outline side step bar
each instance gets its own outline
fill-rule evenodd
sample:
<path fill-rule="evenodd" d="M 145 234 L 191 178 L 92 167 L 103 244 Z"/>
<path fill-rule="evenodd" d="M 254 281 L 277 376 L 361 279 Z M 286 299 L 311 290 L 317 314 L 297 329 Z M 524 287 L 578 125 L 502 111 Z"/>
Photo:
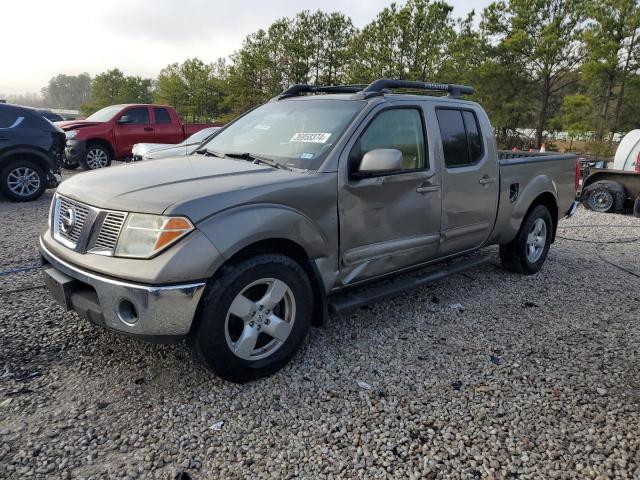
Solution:
<path fill-rule="evenodd" d="M 396 280 L 390 280 L 354 291 L 335 294 L 335 297 L 329 297 L 328 302 L 328 306 L 329 312 L 335 314 L 351 308 L 355 308 L 380 301 L 387 297 L 399 294 L 407 290 L 416 288 L 420 286 L 430 284 L 452 275 L 485 265 L 494 261 L 493 257 L 485 256 L 480 256 L 468 260 L 456 262 L 437 270 L 406 277 L 402 277 Z"/>

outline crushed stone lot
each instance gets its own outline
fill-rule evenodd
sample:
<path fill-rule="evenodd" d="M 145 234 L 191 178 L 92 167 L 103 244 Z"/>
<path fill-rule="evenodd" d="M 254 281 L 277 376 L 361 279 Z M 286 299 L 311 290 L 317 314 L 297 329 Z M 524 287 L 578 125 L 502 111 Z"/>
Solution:
<path fill-rule="evenodd" d="M 185 345 L 153 345 L 126 338 L 93 325 L 58 307 L 43 287 L 38 269 L 0 275 L 0 478 L 160 478 L 164 479 L 249 478 L 640 478 L 640 253 L 640 219 L 628 216 L 592 213 L 581 208 L 574 218 L 563 221 L 542 273 L 526 277 L 502 271 L 495 247 L 485 250 L 495 258 L 495 263 L 330 319 L 330 324 L 314 329 L 292 362 L 275 376 L 245 385 L 225 384 L 198 364 Z M 0 198 L 0 272 L 38 264 L 36 237 L 46 221 L 52 191 L 34 203 L 14 204 Z"/>

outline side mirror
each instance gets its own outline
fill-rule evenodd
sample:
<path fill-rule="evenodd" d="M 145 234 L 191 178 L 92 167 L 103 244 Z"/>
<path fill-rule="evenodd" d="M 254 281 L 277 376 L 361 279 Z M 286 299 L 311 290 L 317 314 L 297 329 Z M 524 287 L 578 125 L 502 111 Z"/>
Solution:
<path fill-rule="evenodd" d="M 355 176 L 362 177 L 401 170 L 403 161 L 403 155 L 401 151 L 396 149 L 377 149 L 366 152 L 361 161 L 360 166 L 357 172 L 355 172 Z"/>
<path fill-rule="evenodd" d="M 116 122 L 119 124 L 127 124 L 132 123 L 132 120 L 130 116 L 128 115 L 124 115 Z"/>

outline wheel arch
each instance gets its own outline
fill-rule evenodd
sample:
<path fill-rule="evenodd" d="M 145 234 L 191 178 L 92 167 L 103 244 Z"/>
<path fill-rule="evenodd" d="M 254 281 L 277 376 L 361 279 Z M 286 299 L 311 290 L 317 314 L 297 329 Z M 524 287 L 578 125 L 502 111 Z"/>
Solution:
<path fill-rule="evenodd" d="M 32 148 L 26 148 L 23 147 L 12 149 L 0 153 L 0 168 L 3 168 L 11 161 L 18 158 L 24 158 L 33 161 L 43 168 L 45 175 L 51 170 L 52 166 L 51 160 L 46 153 L 40 151 Z"/>
<path fill-rule="evenodd" d="M 324 324 L 328 315 L 326 297 L 326 292 L 322 276 L 315 263 L 308 255 L 304 248 L 299 243 L 287 238 L 267 238 L 248 244 L 236 251 L 220 265 L 216 272 L 221 271 L 225 266 L 232 265 L 252 256 L 268 253 L 280 254 L 289 257 L 298 263 L 303 269 L 309 279 L 313 292 L 313 315 L 311 321 L 312 326 L 320 326 Z"/>
<path fill-rule="evenodd" d="M 552 230 L 552 237 L 551 242 L 553 243 L 555 240 L 557 230 L 558 222 L 558 206 L 556 198 L 551 192 L 543 192 L 534 199 L 524 215 L 523 219 L 524 220 L 534 208 L 541 205 L 546 207 L 550 213 L 552 218 L 553 223 Z"/>

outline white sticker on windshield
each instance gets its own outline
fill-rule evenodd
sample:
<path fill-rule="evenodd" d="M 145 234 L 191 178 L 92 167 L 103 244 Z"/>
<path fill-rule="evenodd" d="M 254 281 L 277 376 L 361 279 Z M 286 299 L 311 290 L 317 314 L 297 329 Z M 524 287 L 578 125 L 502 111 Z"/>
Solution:
<path fill-rule="evenodd" d="M 332 133 L 304 133 L 300 132 L 295 134 L 290 140 L 290 142 L 313 143 L 326 143 Z"/>
<path fill-rule="evenodd" d="M 314 153 L 302 153 L 300 156 L 301 159 L 313 159 L 315 155 Z"/>

